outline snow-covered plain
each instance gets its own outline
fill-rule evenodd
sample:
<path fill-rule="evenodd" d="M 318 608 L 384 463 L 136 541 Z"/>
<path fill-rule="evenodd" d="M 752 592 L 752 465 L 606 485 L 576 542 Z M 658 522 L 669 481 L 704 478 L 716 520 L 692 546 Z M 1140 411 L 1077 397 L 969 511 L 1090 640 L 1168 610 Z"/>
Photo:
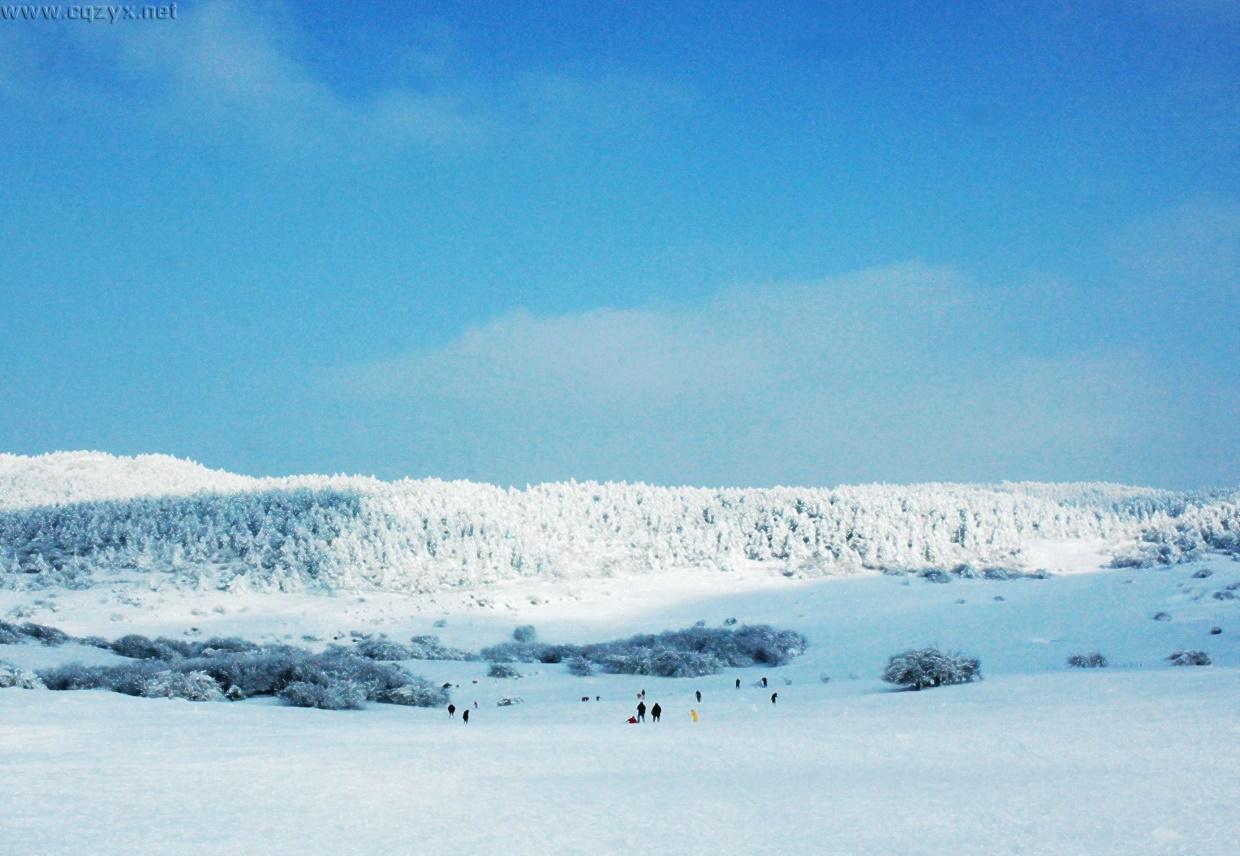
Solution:
<path fill-rule="evenodd" d="M 452 685 L 455 704 L 473 708 L 469 726 L 442 711 L 374 704 L 362 711 L 309 711 L 262 698 L 222 704 L 136 698 L 100 691 L 0 690 L 0 853 L 559 853 L 1088 854 L 1234 855 L 1240 773 L 1240 561 L 1209 549 L 1234 543 L 1234 494 L 1184 495 L 1115 486 L 932 486 L 737 492 L 569 485 L 509 493 L 484 486 L 369 482 L 342 505 L 284 501 L 301 489 L 286 483 L 274 504 L 246 505 L 274 486 L 168 459 L 72 455 L 34 459 L 0 455 L 0 545 L 11 559 L 0 593 L 0 618 L 49 624 L 76 635 L 240 636 L 318 648 L 360 630 L 402 642 L 422 633 L 471 651 L 508 639 L 517 625 L 534 624 L 543 641 L 583 643 L 731 619 L 794 629 L 808 636 L 809 650 L 784 668 L 741 669 L 696 679 L 569 675 L 563 665 L 517 664 L 521 679 L 489 679 L 485 662 L 409 661 L 408 670 Z M 348 540 L 374 538 L 358 556 L 393 559 L 400 572 L 335 570 L 311 583 L 246 556 L 228 573 L 195 573 L 195 549 L 223 551 L 283 538 L 285 560 L 328 555 L 342 531 Z M 878 678 L 891 653 L 932 643 L 980 657 L 985 681 L 915 693 L 894 691 Z M 1049 578 L 927 580 L 866 570 L 865 564 L 920 566 L 1001 556 L 1008 567 L 1052 569 Z M 0 645 L 0 660 L 28 668 L 123 661 L 98 647 Z M 474 578 L 460 568 L 499 567 L 487 550 L 506 541 L 511 557 L 542 555 L 548 564 Z M 665 708 L 662 724 L 626 725 L 640 688 Z M 1213 666 L 1171 667 L 1165 657 L 1180 648 L 1206 651 Z M 451 514 L 448 528 L 422 528 L 417 500 Z M 1069 669 L 1065 658 L 1096 651 L 1110 658 L 1106 669 Z M 1112 557 L 1133 553 L 1174 563 L 1109 569 Z M 809 526 L 818 558 L 787 539 Z M 209 538 L 189 524 L 195 518 L 217 528 Z M 230 541 L 227 523 L 246 527 Z"/>
<path fill-rule="evenodd" d="M 450 644 L 475 648 L 505 639 L 517 624 L 534 623 L 544 640 L 582 642 L 706 621 L 768 621 L 807 633 L 811 649 L 786 668 L 733 670 L 701 679 L 568 675 L 562 665 L 519 664 L 520 680 L 487 679 L 485 662 L 408 662 L 412 671 L 454 684 L 457 705 L 479 704 L 468 727 L 440 711 L 378 705 L 353 713 L 288 708 L 268 700 L 221 704 L 131 698 L 107 692 L 0 691 L 0 828 L 7 853 L 231 852 L 612 853 L 657 848 L 685 853 L 1084 854 L 1231 854 L 1240 788 L 1240 604 L 1211 597 L 1240 579 L 1240 563 L 1221 559 L 1172 567 L 1006 581 L 958 580 L 945 584 L 887 576 L 792 581 L 777 574 L 743 576 L 721 590 L 699 576 L 524 585 L 442 596 L 204 592 L 61 592 L 52 597 L 3 592 L 3 612 L 24 605 L 34 619 L 77 633 L 241 634 L 255 639 L 334 635 L 354 628 L 400 638 L 433 631 Z M 960 648 L 983 659 L 984 682 L 915 693 L 893 691 L 876 679 L 889 653 L 930 642 Z M 0 659 L 36 667 L 86 656 L 102 663 L 115 655 L 87 647 L 0 646 Z M 626 725 L 637 690 L 665 707 L 663 724 Z M 1209 651 L 1215 666 L 1173 668 L 1163 658 L 1184 646 Z M 1112 659 L 1108 670 L 1067 670 L 1065 656 L 1097 650 Z M 498 708 L 498 699 L 515 694 L 523 704 Z"/>

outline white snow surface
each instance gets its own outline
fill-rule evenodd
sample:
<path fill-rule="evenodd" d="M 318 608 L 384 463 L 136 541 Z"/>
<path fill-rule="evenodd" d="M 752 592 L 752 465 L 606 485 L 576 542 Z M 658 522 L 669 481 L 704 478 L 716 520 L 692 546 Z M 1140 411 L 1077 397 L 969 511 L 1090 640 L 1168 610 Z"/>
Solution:
<path fill-rule="evenodd" d="M 1111 561 L 1170 564 L 1214 552 L 1240 553 L 1240 492 L 1178 492 L 1110 484 L 874 485 L 828 488 L 711 489 L 618 483 L 553 483 L 512 490 L 478 483 L 329 476 L 251 478 L 215 471 L 167 456 L 116 457 L 99 453 L 58 453 L 39 457 L 0 456 L 0 587 L 86 586 L 125 580 L 210 588 L 427 592 L 529 578 L 580 579 L 693 572 L 711 575 L 749 571 L 758 566 L 796 577 L 833 576 L 871 570 L 950 568 L 962 564 L 1085 572 Z"/>
<path fill-rule="evenodd" d="M 352 630 L 383 632 L 398 642 L 413 634 L 438 633 L 446 644 L 475 648 L 507 639 L 517 625 L 532 623 L 546 642 L 587 642 L 732 618 L 798 629 L 810 639 L 808 652 L 783 668 L 730 670 L 701 679 L 568 675 L 563 665 L 519 664 L 520 680 L 487 679 L 485 662 L 407 662 L 409 670 L 452 684 L 457 706 L 478 705 L 468 726 L 440 711 L 372 704 L 364 711 L 332 712 L 287 708 L 269 699 L 217 704 L 134 698 L 99 691 L 0 690 L 0 841 L 4 852 L 45 854 L 220 853 L 622 853 L 987 854 L 991 856 L 1222 855 L 1235 853 L 1235 806 L 1240 798 L 1240 602 L 1212 597 L 1240 582 L 1240 561 L 1214 559 L 1155 569 L 1122 569 L 1044 579 L 927 581 L 891 575 L 796 580 L 760 569 L 719 577 L 690 573 L 610 579 L 508 581 L 477 591 L 333 594 L 117 588 L 42 592 L 0 591 L 0 613 L 110 638 L 132 632 L 197 638 L 221 633 L 300 642 L 303 633 L 327 640 Z M 888 654 L 931 642 L 980 657 L 985 681 L 915 693 L 893 691 L 877 679 Z M 0 645 L 0 659 L 28 668 L 87 657 L 120 661 L 97 648 Z M 632 726 L 624 722 L 642 688 L 664 707 L 664 723 Z M 1164 658 L 1181 647 L 1208 651 L 1214 666 L 1174 668 Z M 1108 669 L 1068 670 L 1065 656 L 1097 650 L 1109 657 Z M 516 695 L 523 703 L 499 708 L 499 698 Z"/>

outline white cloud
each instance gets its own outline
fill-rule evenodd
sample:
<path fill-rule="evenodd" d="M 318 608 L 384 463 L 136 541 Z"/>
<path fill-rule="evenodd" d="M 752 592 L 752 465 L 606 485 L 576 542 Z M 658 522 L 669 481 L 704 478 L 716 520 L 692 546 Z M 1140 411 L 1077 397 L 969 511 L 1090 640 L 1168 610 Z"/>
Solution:
<path fill-rule="evenodd" d="M 937 478 L 1036 477 L 1069 460 L 1083 477 L 1104 473 L 1166 399 L 1168 378 L 1138 351 L 1099 349 L 1049 356 L 1022 352 L 986 291 L 953 270 L 913 264 L 880 268 L 803 285 L 733 288 L 697 304 L 589 311 L 542 318 L 520 311 L 472 328 L 444 345 L 333 371 L 329 382 L 350 397 L 393 403 L 432 415 L 438 423 L 487 421 L 506 437 L 496 444 L 536 445 L 543 465 L 549 447 L 581 462 L 589 473 L 706 482 Z M 607 459 L 626 462 L 627 469 L 612 474 Z"/>

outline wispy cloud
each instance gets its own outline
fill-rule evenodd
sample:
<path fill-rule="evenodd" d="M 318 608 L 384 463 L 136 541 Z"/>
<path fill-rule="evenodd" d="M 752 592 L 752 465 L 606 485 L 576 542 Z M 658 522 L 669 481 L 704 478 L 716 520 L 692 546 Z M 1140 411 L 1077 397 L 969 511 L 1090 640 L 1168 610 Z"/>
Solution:
<path fill-rule="evenodd" d="M 167 131 L 189 130 L 208 140 L 257 145 L 280 152 L 400 152 L 413 148 L 468 150 L 499 141 L 545 147 L 598 131 L 641 130 L 670 108 L 683 108 L 693 100 L 689 89 L 652 77 L 618 71 L 584 76 L 514 68 L 507 76 L 483 78 L 473 75 L 463 59 L 458 33 L 430 22 L 419 28 L 424 37 L 394 52 L 385 85 L 362 92 L 343 89 L 307 59 L 315 52 L 287 6 L 259 6 L 216 0 L 184 9 L 174 25 L 141 27 L 9 28 L 0 37 L 0 97 L 42 109 L 59 106 L 71 113 L 109 111 Z"/>
<path fill-rule="evenodd" d="M 463 421 L 518 422 L 531 443 L 581 447 L 583 436 L 600 438 L 595 450 L 643 461 L 649 472 L 673 472 L 688 480 L 761 479 L 757 473 L 786 473 L 785 480 L 836 478 L 983 477 L 988 473 L 1040 476 L 1069 460 L 1083 477 L 1100 470 L 1165 406 L 1170 380 L 1145 354 L 1129 349 L 1086 349 L 1050 356 L 1023 352 L 987 291 L 952 269 L 913 264 L 880 268 L 806 284 L 734 288 L 692 305 L 598 310 L 541 318 L 520 311 L 468 330 L 447 344 L 331 372 L 334 389 L 365 400 L 401 401 L 418 410 L 439 410 Z M 698 454 L 714 460 L 686 460 L 695 438 Z"/>

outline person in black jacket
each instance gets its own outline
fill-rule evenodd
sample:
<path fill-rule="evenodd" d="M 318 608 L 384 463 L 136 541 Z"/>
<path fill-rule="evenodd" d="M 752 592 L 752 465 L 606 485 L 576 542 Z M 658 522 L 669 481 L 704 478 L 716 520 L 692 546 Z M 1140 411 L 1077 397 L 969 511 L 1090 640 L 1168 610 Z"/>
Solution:
<path fill-rule="evenodd" d="M 771 694 L 771 701 L 772 705 L 777 703 L 777 699 L 778 693 L 776 692 Z"/>
<path fill-rule="evenodd" d="M 468 708 L 463 711 L 463 722 L 467 725 L 469 721 L 469 717 L 470 711 Z"/>
<path fill-rule="evenodd" d="M 696 700 L 699 704 L 700 703 L 702 699 L 702 695 L 700 690 L 699 690 L 695 692 Z"/>
<path fill-rule="evenodd" d="M 653 722 L 659 722 L 660 720 L 662 710 L 660 705 L 656 702 L 651 709 L 651 717 Z"/>
<path fill-rule="evenodd" d="M 639 722 L 644 722 L 647 709 L 644 701 L 638 703 L 637 710 L 637 717 Z"/>
<path fill-rule="evenodd" d="M 454 718 L 454 713 L 455 715 L 456 708 L 454 704 L 449 704 L 447 709 L 450 716 L 450 718 Z"/>

